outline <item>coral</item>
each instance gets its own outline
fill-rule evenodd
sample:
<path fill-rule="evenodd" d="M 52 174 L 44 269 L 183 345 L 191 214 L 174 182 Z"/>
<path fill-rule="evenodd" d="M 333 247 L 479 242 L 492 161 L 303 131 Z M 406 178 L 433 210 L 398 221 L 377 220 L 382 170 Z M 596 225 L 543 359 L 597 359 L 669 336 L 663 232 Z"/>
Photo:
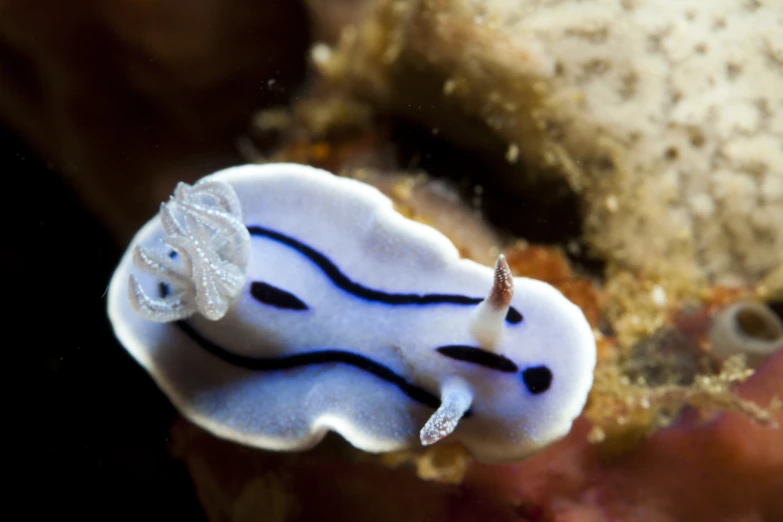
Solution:
<path fill-rule="evenodd" d="M 583 198 L 588 243 L 608 261 L 635 270 L 643 269 L 664 274 L 683 273 L 695 279 L 706 275 L 719 284 L 757 282 L 783 260 L 783 151 L 778 147 L 783 135 L 783 7 L 773 1 L 668 2 L 664 0 L 590 2 L 530 0 L 522 4 L 497 1 L 396 0 L 379 2 L 375 13 L 362 24 L 344 32 L 341 44 L 331 53 L 320 49 L 315 58 L 325 76 L 344 89 L 373 99 L 380 107 L 443 129 L 455 140 L 496 152 L 498 141 L 506 144 L 506 159 L 512 163 L 523 161 L 529 170 L 516 170 L 516 177 L 559 177 Z M 442 128 L 443 113 L 456 106 L 464 115 Z M 416 110 L 424 106 L 438 106 L 441 110 Z"/>
<path fill-rule="evenodd" d="M 603 443 L 603 450 L 610 453 L 621 453 L 636 445 L 640 439 L 658 429 L 671 424 L 686 406 L 699 408 L 705 414 L 710 411 L 737 411 L 760 425 L 778 428 L 774 413 L 777 404 L 774 400 L 767 409 L 752 401 L 744 400 L 734 393 L 734 386 L 748 379 L 754 372 L 745 368 L 744 361 L 738 357 L 727 360 L 718 375 L 704 374 L 694 375 L 691 382 L 684 384 L 672 383 L 656 384 L 650 383 L 641 375 L 634 381 L 623 371 L 625 366 L 615 361 L 606 361 L 598 368 L 590 403 L 584 415 L 594 425 L 588 435 L 589 441 Z M 678 368 L 676 361 L 662 366 L 671 371 Z"/>

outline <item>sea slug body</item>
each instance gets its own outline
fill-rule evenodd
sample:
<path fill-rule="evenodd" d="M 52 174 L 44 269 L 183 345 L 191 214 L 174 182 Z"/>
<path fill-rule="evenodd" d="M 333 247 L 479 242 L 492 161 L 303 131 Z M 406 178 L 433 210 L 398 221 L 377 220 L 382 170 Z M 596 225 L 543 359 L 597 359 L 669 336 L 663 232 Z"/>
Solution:
<path fill-rule="evenodd" d="M 435 443 L 445 438 L 462 442 L 477 459 L 504 462 L 524 457 L 566 434 L 582 409 L 592 383 L 596 352 L 592 331 L 581 311 L 550 285 L 532 279 L 513 277 L 502 255 L 493 269 L 461 258 L 449 240 L 434 229 L 400 216 L 389 199 L 371 186 L 300 164 L 247 165 L 220 171 L 191 186 L 179 184 L 172 198 L 133 240 L 112 278 L 108 295 L 108 313 L 118 338 L 185 416 L 216 435 L 248 445 L 273 450 L 304 450 L 317 444 L 329 430 L 337 431 L 357 448 L 375 453 Z"/>

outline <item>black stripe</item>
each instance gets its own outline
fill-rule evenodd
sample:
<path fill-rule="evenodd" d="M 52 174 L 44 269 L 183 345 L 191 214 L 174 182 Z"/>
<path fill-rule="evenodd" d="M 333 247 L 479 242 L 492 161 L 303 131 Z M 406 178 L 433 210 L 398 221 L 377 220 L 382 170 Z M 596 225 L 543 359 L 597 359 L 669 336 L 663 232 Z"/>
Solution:
<path fill-rule="evenodd" d="M 329 258 L 311 247 L 291 237 L 272 230 L 257 226 L 247 226 L 249 233 L 254 236 L 265 237 L 279 242 L 296 250 L 316 264 L 335 285 L 344 291 L 371 302 L 379 302 L 391 305 L 412 305 L 445 304 L 474 305 L 479 303 L 484 299 L 452 294 L 416 294 L 390 293 L 366 287 L 349 279 Z M 510 307 L 506 317 L 507 322 L 514 324 L 522 321 L 522 315 L 514 308 Z"/>
<path fill-rule="evenodd" d="M 279 308 L 293 310 L 308 310 L 308 306 L 293 294 L 263 282 L 255 281 L 251 283 L 250 290 L 251 296 L 261 303 Z"/>
<path fill-rule="evenodd" d="M 451 345 L 437 348 L 438 352 L 453 359 L 480 365 L 485 367 L 503 372 L 512 373 L 518 371 L 518 368 L 514 362 L 504 356 L 487 351 L 482 349 L 469 346 L 459 345 Z"/>
<path fill-rule="evenodd" d="M 282 357 L 268 358 L 258 358 L 245 356 L 232 353 L 202 336 L 185 321 L 177 321 L 179 328 L 201 347 L 211 354 L 232 365 L 255 371 L 265 371 L 286 370 L 315 364 L 342 363 L 370 373 L 387 382 L 394 385 L 413 400 L 435 409 L 440 406 L 440 399 L 427 391 L 411 383 L 387 367 L 361 355 L 347 351 L 331 349 L 297 354 Z"/>
<path fill-rule="evenodd" d="M 427 391 L 409 382 L 403 377 L 395 373 L 390 369 L 368 358 L 354 353 L 341 350 L 326 350 L 297 354 L 288 357 L 270 358 L 253 358 L 232 353 L 204 337 L 184 320 L 176 321 L 177 326 L 197 344 L 211 354 L 232 365 L 255 371 L 269 371 L 291 369 L 312 364 L 341 363 L 349 365 L 370 373 L 396 386 L 412 399 L 434 409 L 440 406 L 440 399 Z M 159 290 L 161 297 L 166 297 L 169 291 L 166 283 L 159 283 Z M 470 408 L 463 417 L 467 418 L 473 414 Z"/>

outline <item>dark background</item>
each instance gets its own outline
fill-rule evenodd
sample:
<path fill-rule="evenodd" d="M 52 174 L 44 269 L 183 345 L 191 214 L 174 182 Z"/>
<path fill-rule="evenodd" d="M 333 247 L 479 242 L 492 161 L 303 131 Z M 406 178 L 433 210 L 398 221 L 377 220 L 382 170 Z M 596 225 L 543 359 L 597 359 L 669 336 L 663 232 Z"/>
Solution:
<path fill-rule="evenodd" d="M 169 455 L 167 435 L 176 413 L 145 372 L 114 339 L 105 311 L 105 289 L 121 253 L 115 240 L 86 209 L 54 166 L 36 155 L 8 128 L 0 128 L 0 167 L 5 177 L 3 214 L 5 226 L 2 244 L 3 279 L 7 282 L 3 317 L 9 334 L 3 348 L 7 356 L 5 370 L 11 403 L 21 411 L 5 419 L 6 432 L 21 440 L 8 446 L 6 460 L 19 465 L 10 467 L 14 503 L 23 502 L 22 519 L 37 520 L 43 516 L 84 520 L 205 520 L 183 464 Z M 21 366 L 12 362 L 21 353 Z"/>
<path fill-rule="evenodd" d="M 286 104 L 303 79 L 309 38 L 309 16 L 300 2 L 285 0 L 173 0 L 162 2 L 105 2 L 98 0 L 0 0 L 0 171 L 3 175 L 0 283 L 3 293 L 5 416 L 2 468 L 11 486 L 3 492 L 10 502 L 5 511 L 22 520 L 206 520 L 183 463 L 171 455 L 168 438 L 175 411 L 147 374 L 115 340 L 106 313 L 105 293 L 113 269 L 134 231 L 151 216 L 177 180 L 192 181 L 220 167 L 240 162 L 235 139 L 246 131 L 254 111 Z"/>

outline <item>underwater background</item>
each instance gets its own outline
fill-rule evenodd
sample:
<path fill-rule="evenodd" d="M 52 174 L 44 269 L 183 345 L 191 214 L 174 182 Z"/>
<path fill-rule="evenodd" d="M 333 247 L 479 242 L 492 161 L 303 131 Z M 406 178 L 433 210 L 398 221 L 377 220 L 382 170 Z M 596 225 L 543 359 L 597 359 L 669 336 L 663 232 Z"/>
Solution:
<path fill-rule="evenodd" d="M 75 2 L 0 0 L 0 161 L 5 177 L 3 263 L 7 292 L 6 372 L 10 376 L 13 493 L 29 518 L 76 516 L 84 520 L 452 520 L 783 521 L 783 414 L 783 333 L 776 329 L 783 315 L 783 3 L 777 0 L 698 2 L 637 1 L 363 0 L 254 1 L 242 0 Z M 108 281 L 133 233 L 156 212 L 177 181 L 191 182 L 224 166 L 275 161 L 306 163 L 375 185 L 389 195 L 404 215 L 432 225 L 454 240 L 463 255 L 491 265 L 496 251 L 504 251 L 514 272 L 550 282 L 581 307 L 597 335 L 599 362 L 589 404 L 569 436 L 529 460 L 506 466 L 480 465 L 457 447 L 379 456 L 361 454 L 335 436 L 303 455 L 250 450 L 215 438 L 185 421 L 114 337 L 105 310 Z"/>

